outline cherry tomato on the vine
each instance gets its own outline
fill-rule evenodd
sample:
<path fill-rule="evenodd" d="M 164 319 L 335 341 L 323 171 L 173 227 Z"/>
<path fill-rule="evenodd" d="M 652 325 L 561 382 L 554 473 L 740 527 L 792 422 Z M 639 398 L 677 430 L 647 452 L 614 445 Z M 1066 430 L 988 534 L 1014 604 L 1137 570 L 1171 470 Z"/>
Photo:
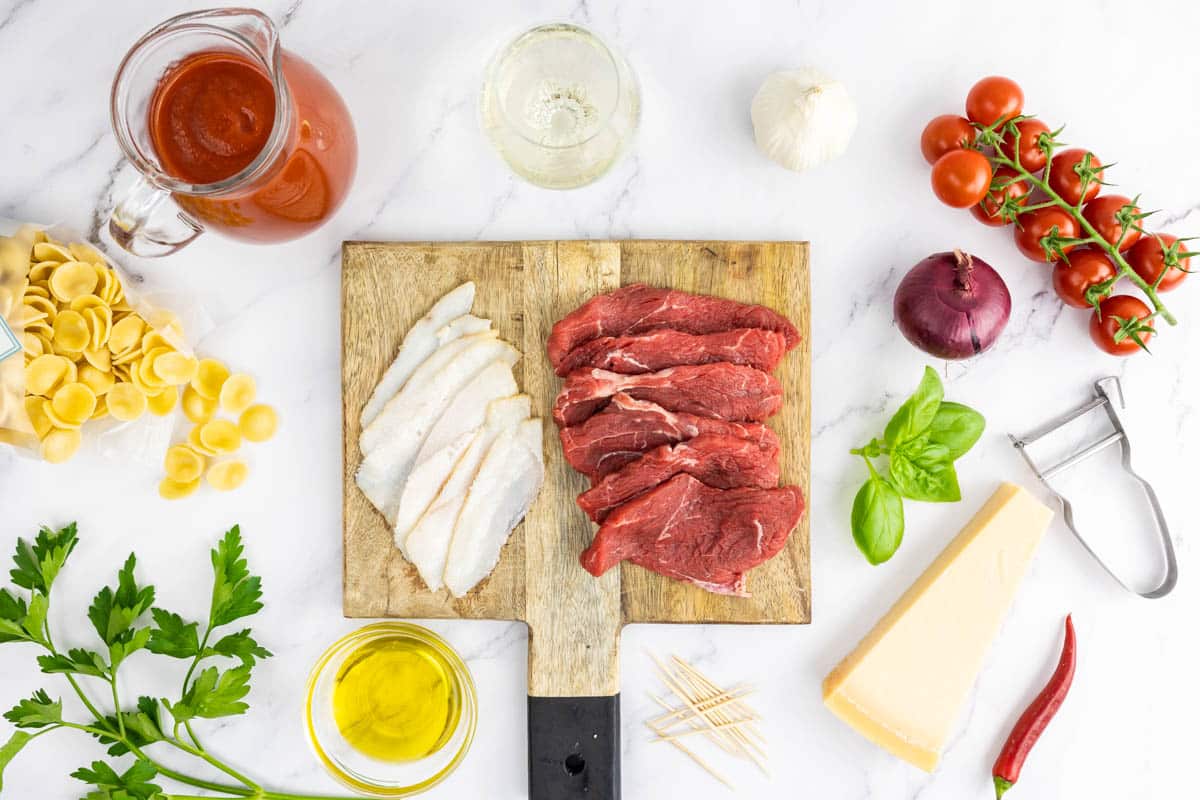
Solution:
<path fill-rule="evenodd" d="M 1024 101 L 1023 91 L 1015 82 L 1008 78 L 1000 76 L 990 76 L 980 80 L 969 91 L 965 105 L 967 116 L 971 121 L 988 127 L 1000 119 L 1007 121 L 1021 114 Z"/>
<path fill-rule="evenodd" d="M 1090 329 L 1091 338 L 1100 349 L 1112 355 L 1127 356 L 1136 353 L 1147 345 L 1153 333 L 1154 321 L 1149 307 L 1138 298 L 1127 295 L 1117 295 L 1102 301 L 1098 313 L 1091 314 Z"/>
<path fill-rule="evenodd" d="M 1079 229 L 1075 218 L 1061 208 L 1050 206 L 1022 214 L 1018 219 L 1017 226 L 1014 230 L 1014 241 L 1023 254 L 1034 261 L 1045 262 L 1059 260 L 1059 254 L 1053 251 L 1047 253 L 1041 240 L 1055 232 L 1060 239 L 1071 239 L 1079 237 Z M 1074 248 L 1073 244 L 1061 243 L 1060 248 L 1063 253 L 1069 253 Z"/>
<path fill-rule="evenodd" d="M 1039 146 L 1039 138 L 1042 133 L 1049 133 L 1049 127 L 1039 120 L 1031 118 L 1019 121 L 1015 125 L 1020 135 L 1019 142 L 1019 159 L 1013 152 L 1014 141 L 1007 137 L 1001 141 L 998 148 L 1006 157 L 1018 161 L 1022 167 L 1032 173 L 1036 173 L 1044 168 L 1047 160 L 1045 153 Z"/>
<path fill-rule="evenodd" d="M 921 135 L 921 151 L 928 163 L 933 164 L 947 152 L 968 147 L 975 141 L 976 130 L 966 118 L 945 113 L 936 117 L 928 123 Z"/>
<path fill-rule="evenodd" d="M 931 177 L 932 188 L 937 197 L 947 205 L 958 208 L 967 208 L 980 202 L 988 191 L 992 177 L 991 165 L 987 158 L 975 150 L 960 149 L 950 151 L 941 156 L 933 166 Z"/>
<path fill-rule="evenodd" d="M 1089 201 L 1084 207 L 1083 216 L 1108 243 L 1118 247 L 1118 251 L 1125 251 L 1132 247 L 1142 237 L 1137 227 L 1140 223 L 1136 218 L 1140 211 L 1129 198 L 1119 195 L 1103 195 Z M 1118 215 L 1128 214 L 1130 225 L 1122 234 L 1123 224 Z M 1127 206 L 1132 206 L 1131 212 L 1121 212 Z"/>
<path fill-rule="evenodd" d="M 1158 282 L 1157 291 L 1162 292 L 1170 291 L 1175 288 L 1187 277 L 1191 258 L 1186 256 L 1187 249 L 1176 237 L 1168 234 L 1146 235 L 1136 243 L 1126 256 L 1128 263 L 1143 280 L 1152 285 Z M 1159 275 L 1163 275 L 1160 282 Z"/>
<path fill-rule="evenodd" d="M 1024 180 L 1013 180 L 1020 177 L 1015 170 L 1007 167 L 1000 167 L 995 170 L 991 186 L 1000 188 L 990 189 L 981 202 L 971 207 L 970 212 L 978 220 L 989 226 L 998 227 L 1010 224 L 1011 220 L 1004 218 L 1001 213 L 1003 204 L 1006 198 L 1012 198 L 1021 206 L 1026 205 L 1029 186 Z"/>
<path fill-rule="evenodd" d="M 1093 304 L 1087 294 L 1089 288 L 1104 283 L 1117 275 L 1116 268 L 1105 253 L 1091 246 L 1084 246 L 1072 250 L 1066 260 L 1058 260 L 1053 269 L 1052 282 L 1057 295 L 1065 304 L 1077 308 L 1090 308 Z"/>
<path fill-rule="evenodd" d="M 1076 172 L 1076 168 L 1089 154 L 1087 150 L 1076 148 L 1062 151 L 1055 155 L 1050 165 L 1046 180 L 1052 190 L 1068 203 L 1073 205 L 1078 204 L 1084 195 L 1081 176 Z M 1099 194 L 1103 177 L 1100 160 L 1092 153 L 1090 164 L 1095 173 L 1086 190 L 1086 200 L 1090 200 Z"/>

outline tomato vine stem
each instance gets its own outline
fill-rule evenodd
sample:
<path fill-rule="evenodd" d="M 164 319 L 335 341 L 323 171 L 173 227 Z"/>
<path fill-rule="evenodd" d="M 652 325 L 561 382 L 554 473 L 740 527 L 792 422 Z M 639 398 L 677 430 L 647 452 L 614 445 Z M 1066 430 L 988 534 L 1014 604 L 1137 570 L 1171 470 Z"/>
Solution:
<path fill-rule="evenodd" d="M 998 128 L 1003 127 L 1006 135 L 1013 137 L 1012 158 L 996 146 L 992 155 L 983 154 L 995 165 L 1004 166 L 1013 170 L 1023 179 L 1046 195 L 1047 201 L 1022 209 L 1027 211 L 1056 206 L 1072 216 L 1087 237 L 1069 240 L 1073 244 L 1091 244 L 1102 250 L 1113 259 L 1121 275 L 1126 277 L 1145 294 L 1150 301 L 1156 316 L 1160 316 L 1170 325 L 1175 326 L 1178 322 L 1160 299 L 1156 285 L 1149 284 L 1131 267 L 1117 246 L 1107 241 L 1082 213 L 1084 197 L 1079 204 L 1070 204 L 1050 186 L 1047 180 L 1024 167 L 1020 162 L 1020 131 L 1016 123 L 1033 117 L 1022 116 L 1009 120 L 999 120 L 989 126 L 978 126 L 980 133 L 972 147 L 982 152 L 983 148 L 997 144 L 1001 138 Z M 1057 143 L 1054 137 L 1041 134 L 1039 145 L 1047 156 L 1047 173 L 1052 159 L 1052 152 Z M 1086 195 L 1087 181 L 1080 193 Z"/>

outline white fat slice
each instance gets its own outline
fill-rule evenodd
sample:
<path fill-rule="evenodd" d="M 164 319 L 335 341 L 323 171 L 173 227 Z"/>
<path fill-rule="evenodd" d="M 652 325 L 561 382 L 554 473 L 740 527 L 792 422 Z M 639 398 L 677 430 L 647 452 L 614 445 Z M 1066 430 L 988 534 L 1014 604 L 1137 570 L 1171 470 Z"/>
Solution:
<path fill-rule="evenodd" d="M 421 394 L 433 378 L 438 373 L 470 346 L 482 341 L 497 339 L 496 331 L 487 330 L 481 332 L 451 339 L 434 351 L 412 374 L 409 380 L 387 403 L 372 423 L 363 429 L 360 435 L 360 450 L 366 455 L 384 440 L 411 406 L 412 398 Z"/>
<path fill-rule="evenodd" d="M 512 364 L 505 361 L 496 361 L 477 374 L 455 397 L 431 430 L 417 457 L 417 463 L 444 447 L 464 432 L 478 429 L 484 425 L 488 408 L 492 401 L 513 396 L 520 391 L 513 374 Z"/>
<path fill-rule="evenodd" d="M 412 560 L 405 545 L 408 536 L 428 508 L 436 499 L 456 465 L 479 434 L 481 429 L 462 433 L 457 439 L 422 461 L 417 461 L 410 472 L 398 505 L 397 516 L 393 525 L 395 543 L 407 559 Z"/>
<path fill-rule="evenodd" d="M 491 320 L 467 314 L 456 318 L 437 331 L 435 338 L 438 347 L 459 338 L 489 331 L 492 325 Z M 419 362 L 413 369 L 420 366 Z"/>
<path fill-rule="evenodd" d="M 474 478 L 490 447 L 501 433 L 514 430 L 530 417 L 531 401 L 528 395 L 517 395 L 494 401 L 488 405 L 486 423 L 474 436 L 443 485 L 439 494 L 410 532 L 401 549 L 415 566 L 431 591 L 439 591 L 456 522 Z"/>
<path fill-rule="evenodd" d="M 430 431 L 414 460 L 414 465 L 399 500 L 394 525 L 396 542 L 403 542 L 434 499 L 476 432 L 484 425 L 489 404 L 494 400 L 513 396 L 519 391 L 510 364 L 497 360 L 484 369 L 461 389 Z"/>
<path fill-rule="evenodd" d="M 515 431 L 507 431 L 499 436 L 489 449 L 476 474 L 456 523 L 447 558 L 443 581 L 454 596 L 461 597 L 490 574 L 498 562 L 501 550 L 515 527 L 527 513 L 542 485 L 544 470 L 542 454 L 542 422 L 537 418 L 522 423 Z"/>
<path fill-rule="evenodd" d="M 400 499 L 417 454 L 427 435 L 458 392 L 480 372 L 494 361 L 503 361 L 511 365 L 517 361 L 519 354 L 512 346 L 498 339 L 485 337 L 480 341 L 472 341 L 427 380 L 418 380 L 425 367 L 415 373 L 410 383 L 373 424 L 382 427 L 378 446 L 367 452 L 357 475 L 358 484 L 374 505 L 392 522 L 396 519 Z M 477 337 L 468 337 L 459 341 L 466 342 Z"/>
<path fill-rule="evenodd" d="M 394 360 L 387 370 L 361 413 L 360 420 L 364 428 L 375 419 L 389 400 L 400 390 L 417 367 L 437 349 L 439 332 L 457 318 L 468 315 L 473 305 L 476 289 L 474 282 L 466 282 L 445 295 L 435 303 L 428 313 L 412 326 L 405 336 Z"/>

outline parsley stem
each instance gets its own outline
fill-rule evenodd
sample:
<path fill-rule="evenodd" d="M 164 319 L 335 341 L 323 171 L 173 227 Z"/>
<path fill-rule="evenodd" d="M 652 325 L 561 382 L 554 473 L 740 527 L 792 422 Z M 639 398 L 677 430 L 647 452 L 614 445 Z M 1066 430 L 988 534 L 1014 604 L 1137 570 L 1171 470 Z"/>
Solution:
<path fill-rule="evenodd" d="M 249 797 L 253 800 L 352 800 L 345 796 L 310 795 L 306 795 L 268 791 L 263 792 L 251 796 L 243 795 L 237 797 Z M 213 800 L 213 798 L 206 796 L 188 795 L 168 793 L 162 796 L 167 800 Z"/>
<path fill-rule="evenodd" d="M 178 739 L 169 739 L 168 741 L 179 749 L 203 760 L 215 768 L 242 783 L 256 795 L 261 795 L 263 788 L 246 776 L 212 756 L 203 750 L 192 746 L 185 742 Z"/>
<path fill-rule="evenodd" d="M 150 757 L 141 749 L 125 738 L 120 740 L 135 756 L 152 764 L 159 774 L 182 784 L 241 797 L 252 797 L 256 791 L 237 786 L 232 786 L 190 776 L 170 768 Z M 64 722 L 63 727 L 79 730 L 97 737 L 113 738 L 113 732 L 92 726 L 68 722 Z"/>
<path fill-rule="evenodd" d="M 193 729 L 189 721 L 184 723 L 184 727 L 192 744 L 198 748 L 203 750 L 204 749 Z"/>
<path fill-rule="evenodd" d="M 111 673 L 109 682 L 111 687 L 112 698 L 114 706 L 114 713 L 118 723 L 119 734 L 123 740 L 126 736 L 126 731 L 124 717 L 119 698 L 116 674 L 116 670 L 114 668 Z"/>
<path fill-rule="evenodd" d="M 104 716 L 92 702 L 84 692 L 72 674 L 67 671 L 64 676 L 89 712 L 99 721 L 103 720 Z M 53 655 L 59 655 L 53 640 L 48 618 L 44 625 L 44 630 L 45 640 L 44 647 Z"/>
<path fill-rule="evenodd" d="M 196 655 L 193 659 L 185 675 L 181 691 L 181 695 L 185 695 L 194 672 L 203 657 L 207 644 L 212 632 L 211 615 L 210 620 L 201 641 Z"/>
<path fill-rule="evenodd" d="M 267 791 L 262 794 L 263 800 L 352 800 L 345 796 L 316 795 L 298 794 Z"/>
<path fill-rule="evenodd" d="M 89 712 L 98 720 L 103 720 L 104 716 L 90 700 L 86 694 L 72 675 L 66 673 L 65 677 Z"/>
<path fill-rule="evenodd" d="M 210 612 L 204 635 L 201 640 L 196 654 L 191 663 L 185 675 L 181 690 L 181 697 L 186 696 L 189 684 L 196 669 L 203 657 L 214 627 L 212 622 L 214 609 L 210 603 Z M 194 731 L 189 721 L 185 721 L 183 725 L 192 744 L 197 748 L 203 750 L 203 746 Z M 176 726 L 176 735 L 178 735 L 178 726 Z"/>

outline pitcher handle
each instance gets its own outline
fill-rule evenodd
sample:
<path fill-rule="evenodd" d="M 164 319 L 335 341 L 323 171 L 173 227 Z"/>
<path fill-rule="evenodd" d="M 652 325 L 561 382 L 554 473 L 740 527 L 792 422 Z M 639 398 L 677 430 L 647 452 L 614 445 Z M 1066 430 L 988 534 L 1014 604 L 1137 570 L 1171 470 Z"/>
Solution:
<path fill-rule="evenodd" d="M 109 230 L 114 240 L 125 250 L 139 257 L 160 257 L 176 252 L 192 242 L 204 231 L 204 227 L 185 213 L 170 196 L 169 192 L 154 185 L 140 176 L 135 184 L 110 213 Z"/>

